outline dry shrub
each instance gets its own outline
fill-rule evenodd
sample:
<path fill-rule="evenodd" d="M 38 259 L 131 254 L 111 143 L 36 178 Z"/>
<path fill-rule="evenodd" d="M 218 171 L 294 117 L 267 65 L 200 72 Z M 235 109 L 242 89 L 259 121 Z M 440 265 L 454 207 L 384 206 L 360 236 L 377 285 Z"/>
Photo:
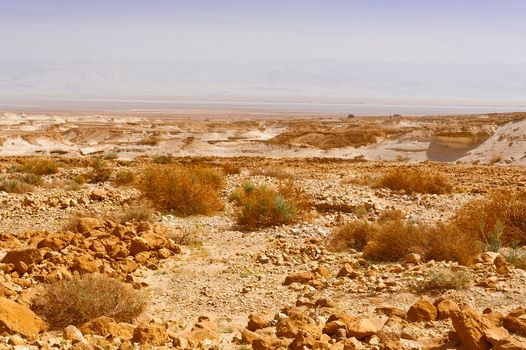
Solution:
<path fill-rule="evenodd" d="M 23 176 L 18 178 L 18 179 L 27 184 L 34 186 L 41 186 L 43 183 L 43 181 L 40 175 L 37 175 L 30 173 Z"/>
<path fill-rule="evenodd" d="M 416 253 L 421 255 L 425 261 L 436 260 L 455 261 L 468 266 L 472 264 L 476 256 L 482 252 L 482 247 L 479 241 L 469 233 L 464 231 L 453 225 L 438 224 L 434 226 L 421 226 L 398 219 L 388 221 L 380 225 L 378 229 L 368 238 L 368 241 L 363 250 L 366 258 L 377 261 L 398 261 L 410 253 Z"/>
<path fill-rule="evenodd" d="M 241 167 L 238 165 L 234 163 L 227 163 L 222 165 L 222 169 L 225 174 L 230 175 L 236 175 L 241 173 Z"/>
<path fill-rule="evenodd" d="M 22 172 L 41 176 L 42 175 L 49 175 L 57 173 L 59 170 L 59 164 L 53 160 L 45 159 L 35 159 L 33 160 L 29 160 L 17 165 L 12 166 L 9 170 L 11 172 Z"/>
<path fill-rule="evenodd" d="M 250 173 L 251 176 L 263 176 L 270 177 L 282 180 L 290 179 L 294 179 L 294 175 L 282 169 L 274 168 L 260 168 L 256 169 L 253 169 Z"/>
<path fill-rule="evenodd" d="M 81 174 L 82 175 L 78 175 L 72 178 L 72 182 L 73 182 L 79 185 L 83 185 L 87 183 L 88 180 L 87 180 L 86 176 Z"/>
<path fill-rule="evenodd" d="M 30 192 L 33 190 L 33 186 L 25 182 L 18 179 L 3 179 L 0 183 L 0 191 L 3 191 L 9 193 L 14 193 L 21 194 L 25 193 Z"/>
<path fill-rule="evenodd" d="M 68 280 L 61 281 L 44 286 L 43 291 L 34 298 L 32 307 L 36 313 L 41 316 L 54 327 L 63 327 L 69 325 L 79 326 L 86 322 L 102 316 L 108 316 L 119 322 L 130 322 L 144 311 L 147 305 L 147 296 L 144 292 L 133 289 L 133 287 L 118 280 L 104 275 L 96 274 L 94 275 L 86 275 Z"/>
<path fill-rule="evenodd" d="M 202 214 L 206 215 L 215 213 L 223 209 L 224 206 L 220 197 L 220 193 L 223 188 L 223 176 L 218 172 L 210 168 L 172 165 L 164 166 L 148 166 L 143 172 L 138 186 L 143 193 L 145 197 L 152 201 L 153 205 L 162 210 L 167 210 L 183 216 Z"/>
<path fill-rule="evenodd" d="M 437 291 L 454 290 L 465 290 L 470 288 L 472 284 L 472 280 L 470 275 L 466 272 L 462 271 L 458 271 L 454 272 L 450 270 L 444 270 L 439 270 L 433 271 L 428 274 L 427 278 L 422 287 L 423 290 L 432 291 L 439 290 Z"/>
<path fill-rule="evenodd" d="M 456 261 L 463 265 L 469 266 L 473 263 L 476 256 L 483 252 L 483 246 L 477 237 L 455 225 L 440 223 L 434 226 L 429 226 L 422 228 L 426 237 L 426 251 L 425 256 L 426 260 L 433 260 Z"/>
<path fill-rule="evenodd" d="M 513 248 L 503 252 L 503 255 L 507 261 L 509 263 L 518 268 L 526 271 L 526 247 L 521 248 Z"/>
<path fill-rule="evenodd" d="M 121 223 L 130 222 L 142 222 L 147 221 L 149 222 L 153 220 L 154 215 L 155 211 L 150 205 L 143 203 L 131 204 L 128 208 L 123 210 L 123 211 L 119 216 L 116 221 Z"/>
<path fill-rule="evenodd" d="M 387 209 L 382 212 L 379 217 L 377 221 L 379 224 L 383 224 L 388 222 L 390 221 L 403 220 L 405 217 L 404 213 L 401 210 L 397 209 Z"/>
<path fill-rule="evenodd" d="M 121 170 L 116 173 L 114 183 L 119 186 L 123 186 L 132 184 L 136 180 L 136 176 L 134 172 L 129 170 Z"/>
<path fill-rule="evenodd" d="M 465 205 L 459 212 L 453 221 L 456 225 L 488 245 L 494 245 L 491 241 L 500 240 L 503 245 L 526 245 L 526 191 L 523 190 L 518 192 L 508 192 L 492 193 L 485 198 L 473 201 Z"/>
<path fill-rule="evenodd" d="M 170 155 L 158 155 L 153 158 L 152 161 L 155 164 L 168 164 L 172 162 L 172 156 Z"/>
<path fill-rule="evenodd" d="M 94 158 L 91 163 L 92 171 L 88 174 L 89 182 L 92 183 L 97 183 L 109 181 L 112 175 L 113 171 L 103 159 L 99 158 Z"/>
<path fill-rule="evenodd" d="M 332 251 L 340 252 L 352 249 L 360 251 L 365 247 L 371 236 L 377 233 L 379 226 L 364 220 L 356 220 L 335 229 L 330 236 L 327 244 L 327 248 Z"/>
<path fill-rule="evenodd" d="M 447 180 L 444 175 L 438 173 L 434 173 L 418 169 L 404 168 L 400 167 L 392 170 L 378 179 L 374 186 L 378 188 L 388 188 L 395 191 L 403 191 L 407 193 L 424 193 L 437 194 L 452 193 L 452 187 Z"/>
<path fill-rule="evenodd" d="M 265 184 L 257 186 L 249 182 L 237 189 L 231 194 L 231 198 L 239 208 L 237 219 L 238 224 L 250 229 L 258 227 L 272 226 L 289 223 L 299 218 L 310 206 L 310 202 L 303 192 L 291 182 L 283 184 L 276 190 Z"/>
<path fill-rule="evenodd" d="M 404 257 L 410 253 L 417 253 L 424 256 L 426 251 L 422 248 L 425 246 L 425 237 L 422 230 L 417 225 L 399 220 L 390 221 L 380 226 L 376 233 L 370 237 L 364 249 L 364 256 L 368 259 L 376 261 L 397 261 Z"/>

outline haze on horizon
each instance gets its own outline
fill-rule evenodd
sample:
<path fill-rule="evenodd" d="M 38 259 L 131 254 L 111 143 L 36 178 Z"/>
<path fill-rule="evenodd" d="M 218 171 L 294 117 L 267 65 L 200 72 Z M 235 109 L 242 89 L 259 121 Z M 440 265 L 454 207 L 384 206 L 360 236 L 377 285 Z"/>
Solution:
<path fill-rule="evenodd" d="M 526 39 L 526 2 L 519 0 L 490 1 L 486 0 L 445 1 L 389 0 L 358 1 L 354 0 L 290 0 L 286 1 L 226 0 L 169 1 L 113 0 L 72 1 L 62 0 L 0 0 L 0 94 L 6 98 L 34 96 L 60 98 L 73 97 L 200 96 L 335 96 L 349 98 L 459 99 L 526 103 Z"/>

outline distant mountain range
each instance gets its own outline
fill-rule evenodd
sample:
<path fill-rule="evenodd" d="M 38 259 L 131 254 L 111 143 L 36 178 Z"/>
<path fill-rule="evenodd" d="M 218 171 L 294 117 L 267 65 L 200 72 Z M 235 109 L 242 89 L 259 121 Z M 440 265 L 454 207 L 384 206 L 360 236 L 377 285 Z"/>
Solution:
<path fill-rule="evenodd" d="M 149 62 L 129 60 L 90 60 L 59 62 L 50 62 L 34 60 L 0 60 L 0 98 L 4 100 L 36 97 L 56 99 L 101 98 L 109 99 L 130 98 L 170 98 L 181 96 L 200 98 L 228 99 L 237 97 L 259 99 L 285 98 L 350 99 L 468 100 L 517 105 L 526 104 L 526 64 L 419 64 L 345 61 L 341 60 L 307 60 L 249 63 L 235 63 Z"/>

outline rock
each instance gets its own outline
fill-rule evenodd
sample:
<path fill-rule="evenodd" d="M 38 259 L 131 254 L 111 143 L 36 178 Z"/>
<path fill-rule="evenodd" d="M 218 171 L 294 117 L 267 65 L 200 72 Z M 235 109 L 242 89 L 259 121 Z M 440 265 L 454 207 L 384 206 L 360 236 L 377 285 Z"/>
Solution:
<path fill-rule="evenodd" d="M 315 305 L 317 307 L 322 307 L 333 308 L 337 306 L 336 302 L 333 300 L 329 298 L 318 298 L 320 299 L 316 300 Z"/>
<path fill-rule="evenodd" d="M 24 249 L 9 250 L 7 253 L 1 261 L 2 263 L 7 264 L 11 263 L 14 264 L 21 262 L 29 266 L 31 265 L 38 264 L 43 258 L 42 254 L 39 249 L 35 248 L 28 248 Z"/>
<path fill-rule="evenodd" d="M 25 345 L 25 341 L 20 335 L 16 334 L 10 336 L 8 342 L 8 344 L 16 346 L 20 346 Z"/>
<path fill-rule="evenodd" d="M 148 249 L 151 250 L 157 250 L 165 246 L 167 242 L 166 240 L 167 239 L 162 236 L 150 231 L 146 231 L 141 234 L 141 236 L 147 243 Z"/>
<path fill-rule="evenodd" d="M 72 341 L 73 343 L 80 342 L 86 342 L 86 341 L 81 331 L 76 327 L 72 325 L 68 325 L 70 326 L 65 327 L 63 331 L 63 337 L 64 339 Z"/>
<path fill-rule="evenodd" d="M 141 237 L 135 237 L 131 240 L 130 249 L 130 254 L 135 256 L 136 255 L 140 253 L 149 251 L 150 249 L 148 242 L 145 238 Z"/>
<path fill-rule="evenodd" d="M 89 196 L 90 199 L 96 201 L 100 201 L 104 200 L 107 196 L 107 194 L 105 190 L 104 189 L 96 188 L 92 190 Z"/>
<path fill-rule="evenodd" d="M 77 232 L 81 233 L 85 233 L 95 229 L 99 229 L 104 227 L 104 221 L 94 218 L 80 218 L 77 225 Z"/>
<path fill-rule="evenodd" d="M 464 347 L 465 350 L 486 350 L 492 347 L 490 343 L 486 339 L 484 335 L 485 331 L 490 328 L 493 328 L 492 324 L 475 311 L 471 309 L 467 308 L 456 312 L 450 317 L 457 336 Z"/>
<path fill-rule="evenodd" d="M 256 333 L 247 329 L 243 329 L 241 332 L 241 343 L 244 344 L 252 344 L 254 340 L 258 339 L 260 336 Z"/>
<path fill-rule="evenodd" d="M 153 323 L 147 324 L 142 324 L 136 327 L 133 335 L 132 342 L 138 343 L 142 345 L 147 345 L 145 344 L 161 346 L 165 344 L 168 339 L 168 334 L 166 328 L 163 324 Z"/>
<path fill-rule="evenodd" d="M 288 317 L 285 318 L 279 321 L 276 326 L 276 335 L 281 338 L 281 337 L 290 338 L 295 338 L 299 332 L 305 332 L 309 333 L 314 334 L 318 337 L 321 335 L 321 331 L 320 327 L 318 327 L 313 319 L 304 314 L 300 311 L 293 310 L 288 313 Z"/>
<path fill-rule="evenodd" d="M 54 251 L 59 251 L 63 249 L 68 246 L 70 242 L 74 235 L 75 234 L 69 233 L 71 234 L 65 233 L 55 233 L 50 235 L 49 235 L 37 243 L 37 248 L 48 248 Z"/>
<path fill-rule="evenodd" d="M 451 317 L 454 312 L 456 312 L 460 311 L 460 307 L 453 300 L 449 299 L 446 299 L 441 301 L 436 305 L 438 312 L 438 319 L 441 320 L 447 319 Z"/>
<path fill-rule="evenodd" d="M 345 339 L 343 343 L 343 350 L 357 350 L 364 349 L 364 347 L 360 341 L 359 342 L 356 338 L 350 337 L 352 338 Z"/>
<path fill-rule="evenodd" d="M 408 253 L 404 258 L 404 262 L 410 264 L 419 264 L 421 261 L 421 257 L 419 254 L 413 253 Z"/>
<path fill-rule="evenodd" d="M 91 334 L 95 335 L 106 336 L 109 334 L 120 337 L 124 339 L 131 339 L 133 336 L 133 332 L 130 328 L 118 323 L 111 318 L 106 316 L 102 316 L 90 321 L 86 322 L 80 327 L 80 331 L 84 334 Z"/>
<path fill-rule="evenodd" d="M 289 285 L 293 283 L 307 284 L 308 283 L 316 278 L 315 274 L 312 272 L 297 272 L 299 273 L 294 273 L 289 275 L 286 277 L 284 285 Z"/>
<path fill-rule="evenodd" d="M 74 258 L 73 263 L 71 268 L 73 271 L 77 271 L 82 274 L 99 272 L 99 268 L 94 258 L 87 254 Z"/>
<path fill-rule="evenodd" d="M 522 336 L 526 336 L 526 319 L 508 315 L 502 320 L 502 324 L 504 328 L 511 332 Z"/>
<path fill-rule="evenodd" d="M 434 305 L 429 302 L 425 300 L 421 299 L 416 302 L 412 305 L 408 311 L 406 316 L 407 320 L 411 322 L 432 321 L 437 319 L 438 313 L 437 309 Z"/>
<path fill-rule="evenodd" d="M 506 329 L 499 327 L 495 327 L 493 328 L 489 328 L 484 331 L 484 336 L 487 341 L 494 346 L 495 346 L 500 343 L 505 339 L 509 337 L 510 335 Z"/>
<path fill-rule="evenodd" d="M 492 350 L 526 350 L 526 344 L 517 340 L 510 338 L 509 338 L 502 340 L 502 341 L 492 348 Z"/>
<path fill-rule="evenodd" d="M 202 316 L 198 318 L 198 322 L 193 326 L 190 332 L 187 337 L 190 343 L 195 346 L 199 344 L 207 339 L 212 340 L 216 339 L 219 335 L 219 331 L 217 325 L 213 322 L 206 316 Z"/>
<path fill-rule="evenodd" d="M 47 329 L 45 322 L 26 306 L 4 298 L 0 298 L 0 333 L 18 333 L 29 338 L 33 338 L 43 330 Z"/>
<path fill-rule="evenodd" d="M 353 337 L 360 340 L 366 337 L 371 336 L 377 333 L 378 327 L 370 320 L 366 318 L 357 318 L 347 325 L 347 337 Z"/>
<path fill-rule="evenodd" d="M 345 277 L 354 278 L 358 275 L 357 274 L 353 269 L 353 267 L 349 264 L 344 264 L 344 265 L 340 270 L 337 275 L 337 278 L 341 278 Z"/>
<path fill-rule="evenodd" d="M 266 315 L 262 314 L 251 314 L 250 316 L 249 314 L 249 319 L 247 327 L 248 330 L 253 331 L 254 331 L 265 328 L 269 326 L 269 321 Z"/>

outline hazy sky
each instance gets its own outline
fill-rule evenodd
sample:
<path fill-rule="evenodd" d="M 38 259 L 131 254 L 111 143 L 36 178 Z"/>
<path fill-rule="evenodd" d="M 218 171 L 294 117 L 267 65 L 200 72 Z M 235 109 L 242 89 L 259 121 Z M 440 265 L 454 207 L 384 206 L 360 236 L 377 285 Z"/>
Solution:
<path fill-rule="evenodd" d="M 526 62 L 526 1 L 520 0 L 300 0 L 75 0 L 0 0 L 0 58 L 25 58 L 60 60 L 92 58 L 133 58 L 151 60 L 221 61 L 266 61 L 270 60 L 334 58 L 358 60 L 417 62 L 505 63 Z"/>

